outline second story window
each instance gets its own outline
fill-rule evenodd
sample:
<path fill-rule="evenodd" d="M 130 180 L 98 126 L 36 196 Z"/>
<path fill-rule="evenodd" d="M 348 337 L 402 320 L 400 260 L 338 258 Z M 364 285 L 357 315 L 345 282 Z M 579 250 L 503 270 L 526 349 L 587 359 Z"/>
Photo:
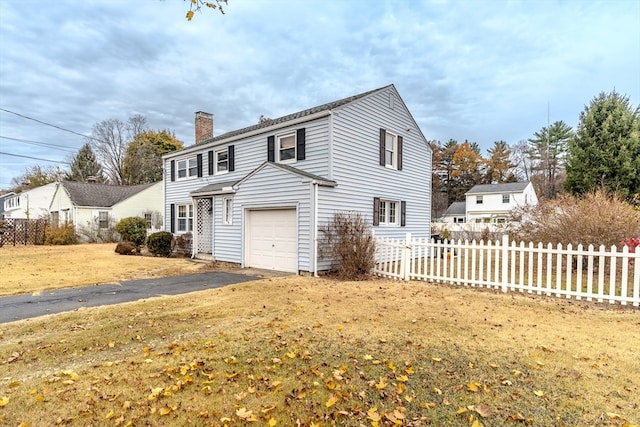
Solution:
<path fill-rule="evenodd" d="M 215 173 L 218 174 L 227 173 L 229 170 L 229 156 L 228 149 L 226 148 L 215 152 L 215 162 L 216 160 L 215 168 L 216 166 Z"/>
<path fill-rule="evenodd" d="M 483 196 L 479 195 L 481 196 L 476 196 L 476 204 L 483 204 Z"/>
<path fill-rule="evenodd" d="M 278 137 L 278 161 L 283 162 L 288 160 L 292 160 L 296 159 L 296 144 L 295 133 L 284 135 Z"/>
<path fill-rule="evenodd" d="M 380 165 L 390 169 L 398 170 L 402 170 L 402 157 L 403 137 L 381 128 L 380 131 Z"/>
<path fill-rule="evenodd" d="M 177 164 L 177 175 L 178 179 L 184 179 L 190 177 L 194 177 L 198 176 L 198 168 L 197 157 L 187 159 L 178 161 Z"/>
<path fill-rule="evenodd" d="M 509 202 L 510 204 L 510 195 L 508 194 L 503 194 L 502 197 L 502 203 L 508 204 Z"/>

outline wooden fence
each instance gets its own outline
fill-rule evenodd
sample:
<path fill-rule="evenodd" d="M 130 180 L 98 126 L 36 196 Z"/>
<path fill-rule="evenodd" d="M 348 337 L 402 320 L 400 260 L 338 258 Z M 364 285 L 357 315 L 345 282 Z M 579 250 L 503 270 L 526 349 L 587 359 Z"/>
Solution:
<path fill-rule="evenodd" d="M 408 233 L 405 240 L 377 238 L 377 246 L 375 274 L 401 280 L 424 280 L 459 285 L 500 289 L 504 292 L 514 291 L 600 302 L 607 301 L 612 304 L 640 306 L 640 251 L 631 252 L 627 246 L 606 248 L 603 244 L 599 248 L 567 245 L 548 245 L 509 241 L 507 235 L 500 241 L 438 241 L 426 239 L 412 239 Z"/>
<path fill-rule="evenodd" d="M 31 219 L 10 218 L 0 220 L 0 247 L 4 245 L 30 245 L 28 244 L 40 245 L 44 244 L 47 222 L 45 219 Z"/>

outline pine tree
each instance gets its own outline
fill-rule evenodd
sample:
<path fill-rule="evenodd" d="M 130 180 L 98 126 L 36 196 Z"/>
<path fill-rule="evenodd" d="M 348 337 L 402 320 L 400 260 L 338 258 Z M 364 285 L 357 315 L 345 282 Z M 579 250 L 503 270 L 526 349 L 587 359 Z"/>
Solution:
<path fill-rule="evenodd" d="M 104 178 L 101 165 L 98 162 L 89 144 L 87 143 L 82 146 L 78 152 L 72 159 L 70 163 L 70 171 L 66 177 L 67 180 L 72 181 L 86 182 L 90 179 L 94 180 L 97 182 L 104 182 Z"/>
<path fill-rule="evenodd" d="M 640 193 L 640 106 L 635 108 L 630 104 L 628 96 L 621 95 L 615 91 L 608 93 L 601 92 L 581 113 L 576 135 L 569 143 L 567 162 L 567 178 L 564 186 L 570 193 L 581 194 L 592 191 L 599 187 L 603 187 L 615 192 L 630 200 L 638 197 Z"/>

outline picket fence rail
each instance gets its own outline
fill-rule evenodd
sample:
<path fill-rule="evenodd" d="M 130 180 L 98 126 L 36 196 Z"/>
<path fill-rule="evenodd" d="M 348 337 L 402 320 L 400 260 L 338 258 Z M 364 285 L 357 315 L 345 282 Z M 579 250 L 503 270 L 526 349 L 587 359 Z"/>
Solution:
<path fill-rule="evenodd" d="M 621 248 L 589 245 L 586 249 L 581 245 L 575 248 L 571 245 L 549 245 L 509 241 L 508 236 L 496 241 L 437 241 L 432 239 L 412 238 L 409 232 L 404 239 L 376 238 L 376 265 L 373 272 L 380 276 L 401 280 L 421 280 L 459 285 L 500 289 L 504 292 L 515 291 L 601 302 L 607 301 L 612 304 L 640 306 L 640 251 L 632 252 L 626 245 Z"/>

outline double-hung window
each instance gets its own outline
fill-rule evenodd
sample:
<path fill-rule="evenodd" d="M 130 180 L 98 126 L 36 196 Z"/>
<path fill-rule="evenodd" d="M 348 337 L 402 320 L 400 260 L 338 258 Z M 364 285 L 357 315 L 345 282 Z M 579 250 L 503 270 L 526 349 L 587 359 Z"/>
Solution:
<path fill-rule="evenodd" d="M 483 204 L 483 196 L 481 195 L 477 196 L 476 197 L 476 204 Z"/>
<path fill-rule="evenodd" d="M 508 194 L 503 194 L 502 197 L 502 203 L 506 204 L 510 203 L 510 195 Z"/>
<path fill-rule="evenodd" d="M 392 169 L 397 169 L 397 136 L 386 131 L 385 140 L 385 153 L 384 151 L 385 159 L 385 166 Z"/>
<path fill-rule="evenodd" d="M 398 207 L 399 203 L 396 201 L 380 200 L 379 215 L 379 225 L 398 225 Z"/>
<path fill-rule="evenodd" d="M 291 133 L 280 136 L 278 136 L 277 141 L 277 145 L 278 161 L 283 162 L 296 159 L 296 133 Z"/>
<path fill-rule="evenodd" d="M 229 172 L 229 155 L 228 148 L 224 148 L 215 152 L 215 174 L 221 174 Z"/>
<path fill-rule="evenodd" d="M 184 179 L 190 177 L 196 177 L 198 174 L 198 168 L 197 157 L 187 159 L 178 161 L 177 164 L 178 179 Z"/>
<path fill-rule="evenodd" d="M 98 220 L 98 224 L 100 229 L 105 229 L 109 228 L 109 216 L 107 211 L 100 211 L 99 213 Z"/>
<path fill-rule="evenodd" d="M 185 205 L 177 205 L 177 219 L 178 221 L 177 226 L 178 232 L 188 232 L 193 231 L 193 204 L 187 204 Z"/>

